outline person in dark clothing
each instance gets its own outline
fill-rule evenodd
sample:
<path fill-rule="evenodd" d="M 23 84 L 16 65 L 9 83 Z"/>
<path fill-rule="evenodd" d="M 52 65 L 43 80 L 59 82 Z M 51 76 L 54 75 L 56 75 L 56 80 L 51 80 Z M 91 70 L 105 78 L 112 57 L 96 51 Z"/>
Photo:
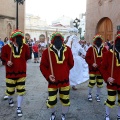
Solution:
<path fill-rule="evenodd" d="M 27 44 L 28 44 L 30 52 L 30 59 L 32 59 L 32 44 L 31 39 L 30 39 Z"/>

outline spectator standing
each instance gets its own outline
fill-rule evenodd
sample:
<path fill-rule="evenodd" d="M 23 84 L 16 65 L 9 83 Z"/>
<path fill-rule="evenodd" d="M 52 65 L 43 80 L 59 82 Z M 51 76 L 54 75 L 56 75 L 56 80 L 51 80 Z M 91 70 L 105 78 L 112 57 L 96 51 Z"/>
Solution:
<path fill-rule="evenodd" d="M 104 44 L 104 46 L 108 51 L 109 49 L 109 47 L 106 41 Z"/>
<path fill-rule="evenodd" d="M 47 44 L 45 40 L 45 35 L 41 34 L 39 38 L 40 39 L 39 46 L 39 57 L 41 57 L 43 52 L 47 47 Z M 47 37 L 47 39 L 48 39 L 48 38 Z"/>
<path fill-rule="evenodd" d="M 109 38 L 108 40 L 107 38 L 106 42 L 110 49 L 111 46 Z"/>
<path fill-rule="evenodd" d="M 85 51 L 87 51 L 92 45 L 91 46 L 90 42 L 87 42 L 85 46 Z"/>
<path fill-rule="evenodd" d="M 111 41 L 110 44 L 111 44 L 109 48 L 110 49 L 108 50 L 113 49 L 114 41 Z"/>
<path fill-rule="evenodd" d="M 30 59 L 32 59 L 32 41 L 33 40 L 29 39 L 27 44 L 28 44 L 30 52 Z"/>
<path fill-rule="evenodd" d="M 38 45 L 37 40 L 33 46 L 32 45 L 32 49 L 34 56 L 34 63 L 39 63 L 38 58 Z"/>
<path fill-rule="evenodd" d="M 9 43 L 9 41 L 8 37 L 5 37 L 4 42 L 5 45 Z"/>
<path fill-rule="evenodd" d="M 1 53 L 3 45 L 4 47 L 4 43 L 1 39 L 1 36 L 0 39 L 0 63 L 1 61 Z"/>
<path fill-rule="evenodd" d="M 1 40 L 1 36 L 0 38 L 0 53 L 2 49 L 2 47 L 4 46 L 4 42 Z"/>

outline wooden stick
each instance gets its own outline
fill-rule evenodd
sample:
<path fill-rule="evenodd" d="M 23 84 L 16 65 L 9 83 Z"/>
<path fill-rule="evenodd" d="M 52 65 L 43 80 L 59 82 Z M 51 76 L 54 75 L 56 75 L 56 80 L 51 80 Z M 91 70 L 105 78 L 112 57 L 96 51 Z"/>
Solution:
<path fill-rule="evenodd" d="M 112 62 L 111 75 L 112 78 L 113 76 L 113 72 L 114 64 L 114 60 L 115 48 L 115 41 L 114 39 L 113 47 L 113 51 Z"/>
<path fill-rule="evenodd" d="M 14 44 L 10 43 L 11 45 L 11 49 L 10 56 L 10 60 L 12 63 L 12 45 Z"/>
<path fill-rule="evenodd" d="M 48 51 L 49 58 L 50 66 L 51 74 L 54 76 L 52 63 L 50 52 L 50 49 L 48 39 L 47 30 L 46 32 L 47 43 Z"/>
<path fill-rule="evenodd" d="M 96 63 L 95 53 L 94 46 L 93 44 L 93 53 L 94 59 L 94 63 Z"/>

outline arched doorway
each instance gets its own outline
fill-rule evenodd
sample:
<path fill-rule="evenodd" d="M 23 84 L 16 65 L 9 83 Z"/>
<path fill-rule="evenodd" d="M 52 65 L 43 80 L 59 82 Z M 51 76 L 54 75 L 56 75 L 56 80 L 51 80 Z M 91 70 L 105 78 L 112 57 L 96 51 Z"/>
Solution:
<path fill-rule="evenodd" d="M 7 36 L 6 37 L 10 38 L 11 33 L 12 31 L 12 27 L 10 23 L 7 25 Z"/>
<path fill-rule="evenodd" d="M 103 37 L 105 42 L 108 38 L 108 40 L 112 40 L 113 38 L 113 25 L 111 20 L 107 17 L 103 18 L 98 22 L 97 27 L 96 33 L 101 34 Z"/>

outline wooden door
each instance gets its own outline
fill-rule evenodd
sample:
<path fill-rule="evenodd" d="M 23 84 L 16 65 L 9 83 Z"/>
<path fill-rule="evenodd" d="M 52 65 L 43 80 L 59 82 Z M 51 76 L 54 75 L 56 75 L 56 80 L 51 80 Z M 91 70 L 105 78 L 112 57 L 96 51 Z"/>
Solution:
<path fill-rule="evenodd" d="M 113 26 L 111 20 L 108 18 L 102 18 L 104 19 L 100 20 L 99 24 L 98 22 L 97 33 L 102 35 L 104 39 L 105 42 L 108 38 L 108 40 L 112 40 L 113 38 Z"/>

